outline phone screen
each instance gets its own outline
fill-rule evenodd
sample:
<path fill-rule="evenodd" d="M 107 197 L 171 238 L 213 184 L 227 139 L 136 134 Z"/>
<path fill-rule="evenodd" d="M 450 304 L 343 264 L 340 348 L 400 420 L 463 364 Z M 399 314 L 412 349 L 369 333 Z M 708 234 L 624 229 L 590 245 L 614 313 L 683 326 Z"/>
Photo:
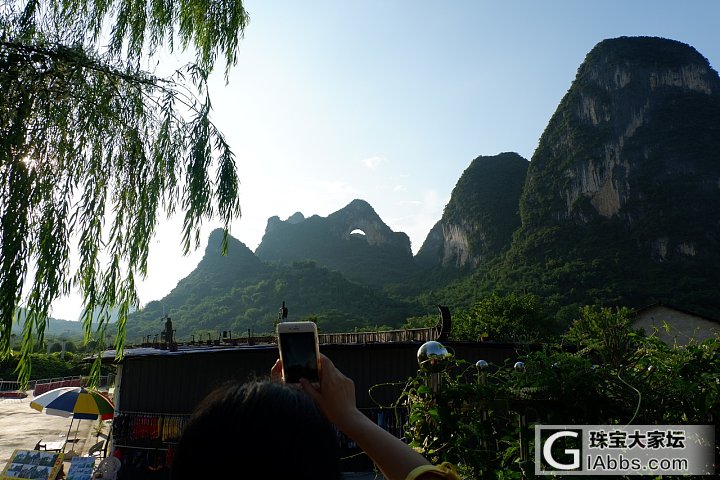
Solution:
<path fill-rule="evenodd" d="M 319 378 L 317 366 L 317 359 L 315 343 L 315 334 L 312 332 L 296 332 L 292 333 L 279 333 L 281 353 L 283 361 L 283 367 L 285 382 L 290 383 L 298 383 L 301 378 L 305 378 L 311 382 L 318 382 Z"/>

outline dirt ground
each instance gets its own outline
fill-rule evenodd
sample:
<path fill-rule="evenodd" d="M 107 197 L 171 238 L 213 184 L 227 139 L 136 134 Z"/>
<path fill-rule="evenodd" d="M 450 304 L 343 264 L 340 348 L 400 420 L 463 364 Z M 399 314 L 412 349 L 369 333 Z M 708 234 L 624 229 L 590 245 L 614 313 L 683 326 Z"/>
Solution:
<path fill-rule="evenodd" d="M 65 440 L 72 419 L 50 415 L 34 410 L 29 406 L 33 398 L 31 391 L 27 398 L 21 399 L 0 399 L 0 472 L 2 472 L 15 449 L 32 449 L 40 440 L 48 442 L 56 442 Z M 66 455 L 72 450 L 79 455 L 86 455 L 89 448 L 102 438 L 96 439 L 96 433 L 98 425 L 98 420 L 76 420 L 69 435 L 70 439 L 77 438 L 77 441 L 67 444 Z M 103 431 L 105 434 L 109 427 L 103 423 Z"/>

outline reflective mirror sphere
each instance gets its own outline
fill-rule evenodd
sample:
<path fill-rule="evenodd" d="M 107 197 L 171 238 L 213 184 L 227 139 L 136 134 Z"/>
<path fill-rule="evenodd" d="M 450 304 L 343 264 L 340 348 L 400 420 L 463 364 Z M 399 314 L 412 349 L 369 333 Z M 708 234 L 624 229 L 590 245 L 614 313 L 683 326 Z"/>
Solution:
<path fill-rule="evenodd" d="M 418 363 L 422 364 L 433 357 L 443 357 L 449 354 L 448 350 L 440 343 L 436 341 L 428 341 L 421 346 L 418 350 L 417 355 Z"/>
<path fill-rule="evenodd" d="M 487 361 L 481 359 L 476 362 L 476 367 L 480 369 L 486 369 L 489 365 Z"/>
<path fill-rule="evenodd" d="M 517 370 L 525 370 L 525 363 L 521 361 L 517 361 L 514 365 L 514 369 Z"/>

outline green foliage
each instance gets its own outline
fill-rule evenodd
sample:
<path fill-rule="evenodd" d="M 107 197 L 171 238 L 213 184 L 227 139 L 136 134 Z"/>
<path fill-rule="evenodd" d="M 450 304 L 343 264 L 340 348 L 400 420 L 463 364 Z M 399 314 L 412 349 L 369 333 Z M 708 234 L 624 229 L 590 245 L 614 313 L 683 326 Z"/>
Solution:
<path fill-rule="evenodd" d="M 518 212 L 518 204 L 528 169 L 528 161 L 514 153 L 503 153 L 495 156 L 476 158 L 464 172 L 453 190 L 452 196 L 443 213 L 443 223 L 450 225 L 464 225 L 476 230 L 480 233 L 469 238 L 471 254 L 480 257 L 498 254 L 508 246 L 512 238 L 512 234 L 520 225 L 520 218 Z"/>
<path fill-rule="evenodd" d="M 422 316 L 416 316 L 408 317 L 405 321 L 401 328 L 407 329 L 424 328 L 436 326 L 438 322 L 438 319 L 436 315 L 426 315 Z"/>
<path fill-rule="evenodd" d="M 574 353 L 555 346 L 521 355 L 525 368 L 513 368 L 510 364 L 490 366 L 484 369 L 451 356 L 422 365 L 416 377 L 411 378 L 395 407 L 407 406 L 410 412 L 407 434 L 412 445 L 433 461 L 449 461 L 455 463 L 466 478 L 525 478 L 534 468 L 531 459 L 521 460 L 524 451 L 533 452 L 532 428 L 534 423 L 569 425 L 605 424 L 610 425 L 646 424 L 705 424 L 720 413 L 720 386 L 716 380 L 720 365 L 720 338 L 685 347 L 671 347 L 654 338 L 642 338 L 626 332 L 628 348 L 622 366 L 610 363 L 595 364 L 594 353 L 586 349 Z M 601 310 L 585 312 L 596 320 L 611 313 Z M 527 424 L 521 428 L 519 418 L 526 418 Z M 616 320 L 622 318 L 622 313 L 614 313 Z M 527 443 L 520 445 L 521 433 Z"/>
<path fill-rule="evenodd" d="M 273 333 L 279 307 L 284 300 L 289 307 L 289 318 L 296 320 L 312 318 L 323 332 L 340 332 L 385 325 L 397 328 L 407 316 L 419 313 L 419 307 L 409 302 L 390 298 L 381 292 L 346 280 L 340 273 L 327 270 L 310 261 L 296 262 L 288 266 L 282 265 L 252 264 L 256 270 L 249 272 L 248 258 L 240 259 L 233 257 L 239 249 L 231 249 L 229 257 L 218 257 L 221 262 L 238 262 L 233 265 L 226 264 L 222 274 L 217 274 L 214 257 L 207 254 L 196 270 L 189 276 L 180 282 L 172 294 L 165 298 L 163 304 L 153 301 L 141 311 L 131 315 L 127 332 L 133 338 L 160 333 L 162 326 L 163 305 L 170 314 L 179 339 L 189 339 L 191 334 L 198 335 L 198 330 L 215 331 L 231 330 L 243 336 L 249 328 L 256 334 Z"/>
<path fill-rule="evenodd" d="M 709 67 L 709 62 L 691 46 L 678 41 L 658 37 L 634 36 L 632 37 L 622 37 L 605 40 L 597 44 L 585 59 L 585 63 L 591 63 L 604 57 L 608 63 L 614 65 L 623 62 L 631 62 L 636 65 L 645 65 L 653 67 L 659 64 L 679 69 L 688 64 L 688 51 L 692 52 L 695 61 Z"/>
<path fill-rule="evenodd" d="M 119 307 L 117 346 L 121 353 L 128 310 L 137 304 L 136 277 L 146 273 L 148 247 L 161 211 L 171 214 L 179 207 L 184 213 L 182 242 L 186 252 L 197 243 L 201 221 L 218 213 L 226 227 L 240 213 L 234 156 L 224 138 L 211 122 L 207 79 L 218 53 L 223 53 L 227 69 L 235 63 L 239 38 L 248 20 L 240 0 L 160 2 L 65 0 L 29 0 L 25 2 L 4 2 L 0 12 L 0 161 L 0 323 L 0 356 L 8 355 L 11 326 L 23 291 L 28 291 L 19 374 L 22 381 L 30 378 L 30 352 L 42 341 L 50 304 L 76 286 L 83 295 L 85 340 L 96 336 L 102 340 L 109 322 L 109 309 Z M 190 65 L 164 79 L 139 68 L 159 47 L 173 47 L 177 35 L 182 49 L 193 47 L 199 65 Z M 71 267 L 69 259 L 71 247 L 79 252 L 80 261 Z M 100 31 L 110 25 L 111 29 L 108 47 Z M 27 273 L 34 268 L 34 276 L 25 283 Z"/>
<path fill-rule="evenodd" d="M 654 338 L 642 341 L 630 359 L 626 380 L 639 390 L 640 407 L 637 412 L 636 423 L 695 424 L 707 424 L 710 418 L 717 419 L 720 412 L 720 386 L 717 381 L 717 373 L 720 369 L 720 340 L 714 339 L 684 347 L 672 347 Z"/>
<path fill-rule="evenodd" d="M 461 474 L 471 478 L 480 478 L 497 458 L 491 425 L 487 421 L 491 412 L 486 401 L 487 379 L 477 372 L 474 366 L 463 361 L 451 358 L 446 358 L 438 363 L 421 368 L 417 376 L 409 381 L 399 404 L 407 404 L 409 411 L 409 421 L 406 433 L 411 445 L 433 462 L 449 461 L 458 466 Z M 505 436 L 508 432 L 502 432 L 499 437 Z"/>
<path fill-rule="evenodd" d="M 29 380 L 57 378 L 82 375 L 88 375 L 90 371 L 90 364 L 83 361 L 83 356 L 66 352 L 64 356 L 61 355 L 59 352 L 49 354 L 41 353 L 35 353 L 31 354 L 31 359 L 33 367 L 31 376 Z M 18 354 L 11 354 L 0 361 L 0 378 L 10 379 L 15 378 L 17 369 L 21 359 Z"/>
<path fill-rule="evenodd" d="M 560 324 L 566 323 L 582 305 L 620 306 L 637 309 L 659 302 L 674 304 L 714 318 L 720 312 L 714 286 L 720 283 L 720 270 L 712 266 L 720 264 L 720 256 L 712 250 L 706 250 L 701 258 L 686 257 L 681 261 L 655 261 L 641 246 L 642 242 L 627 238 L 627 228 L 619 218 L 596 221 L 584 227 L 570 224 L 543 227 L 530 231 L 518 231 L 510 249 L 500 257 L 480 265 L 472 274 L 419 296 L 419 301 L 426 304 L 441 303 L 452 305 L 457 309 L 468 307 L 489 295 L 530 294 L 541 297 L 547 310 L 557 317 Z"/>
<path fill-rule="evenodd" d="M 581 317 L 573 322 L 566 336 L 570 342 L 590 349 L 601 358 L 605 364 L 620 365 L 630 350 L 633 337 L 631 328 L 633 312 L 627 308 L 621 308 L 615 309 L 586 306 L 581 309 Z"/>
<path fill-rule="evenodd" d="M 452 338 L 456 340 L 477 341 L 489 340 L 503 342 L 533 343 L 552 337 L 557 331 L 538 297 L 533 295 L 524 295 L 510 294 L 506 296 L 492 294 L 474 303 L 471 307 L 457 311 L 453 316 Z"/>

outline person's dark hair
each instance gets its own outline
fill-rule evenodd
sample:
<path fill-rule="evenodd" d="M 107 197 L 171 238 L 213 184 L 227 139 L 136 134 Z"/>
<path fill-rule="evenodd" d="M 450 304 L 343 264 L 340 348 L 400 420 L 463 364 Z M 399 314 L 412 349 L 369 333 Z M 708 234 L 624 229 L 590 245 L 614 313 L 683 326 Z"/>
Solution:
<path fill-rule="evenodd" d="M 230 479 L 337 479 L 341 478 L 338 447 L 335 430 L 310 398 L 300 390 L 274 381 L 256 381 L 246 384 L 228 383 L 209 394 L 196 409 L 184 431 L 174 455 L 171 479 L 176 480 L 207 478 Z"/>

